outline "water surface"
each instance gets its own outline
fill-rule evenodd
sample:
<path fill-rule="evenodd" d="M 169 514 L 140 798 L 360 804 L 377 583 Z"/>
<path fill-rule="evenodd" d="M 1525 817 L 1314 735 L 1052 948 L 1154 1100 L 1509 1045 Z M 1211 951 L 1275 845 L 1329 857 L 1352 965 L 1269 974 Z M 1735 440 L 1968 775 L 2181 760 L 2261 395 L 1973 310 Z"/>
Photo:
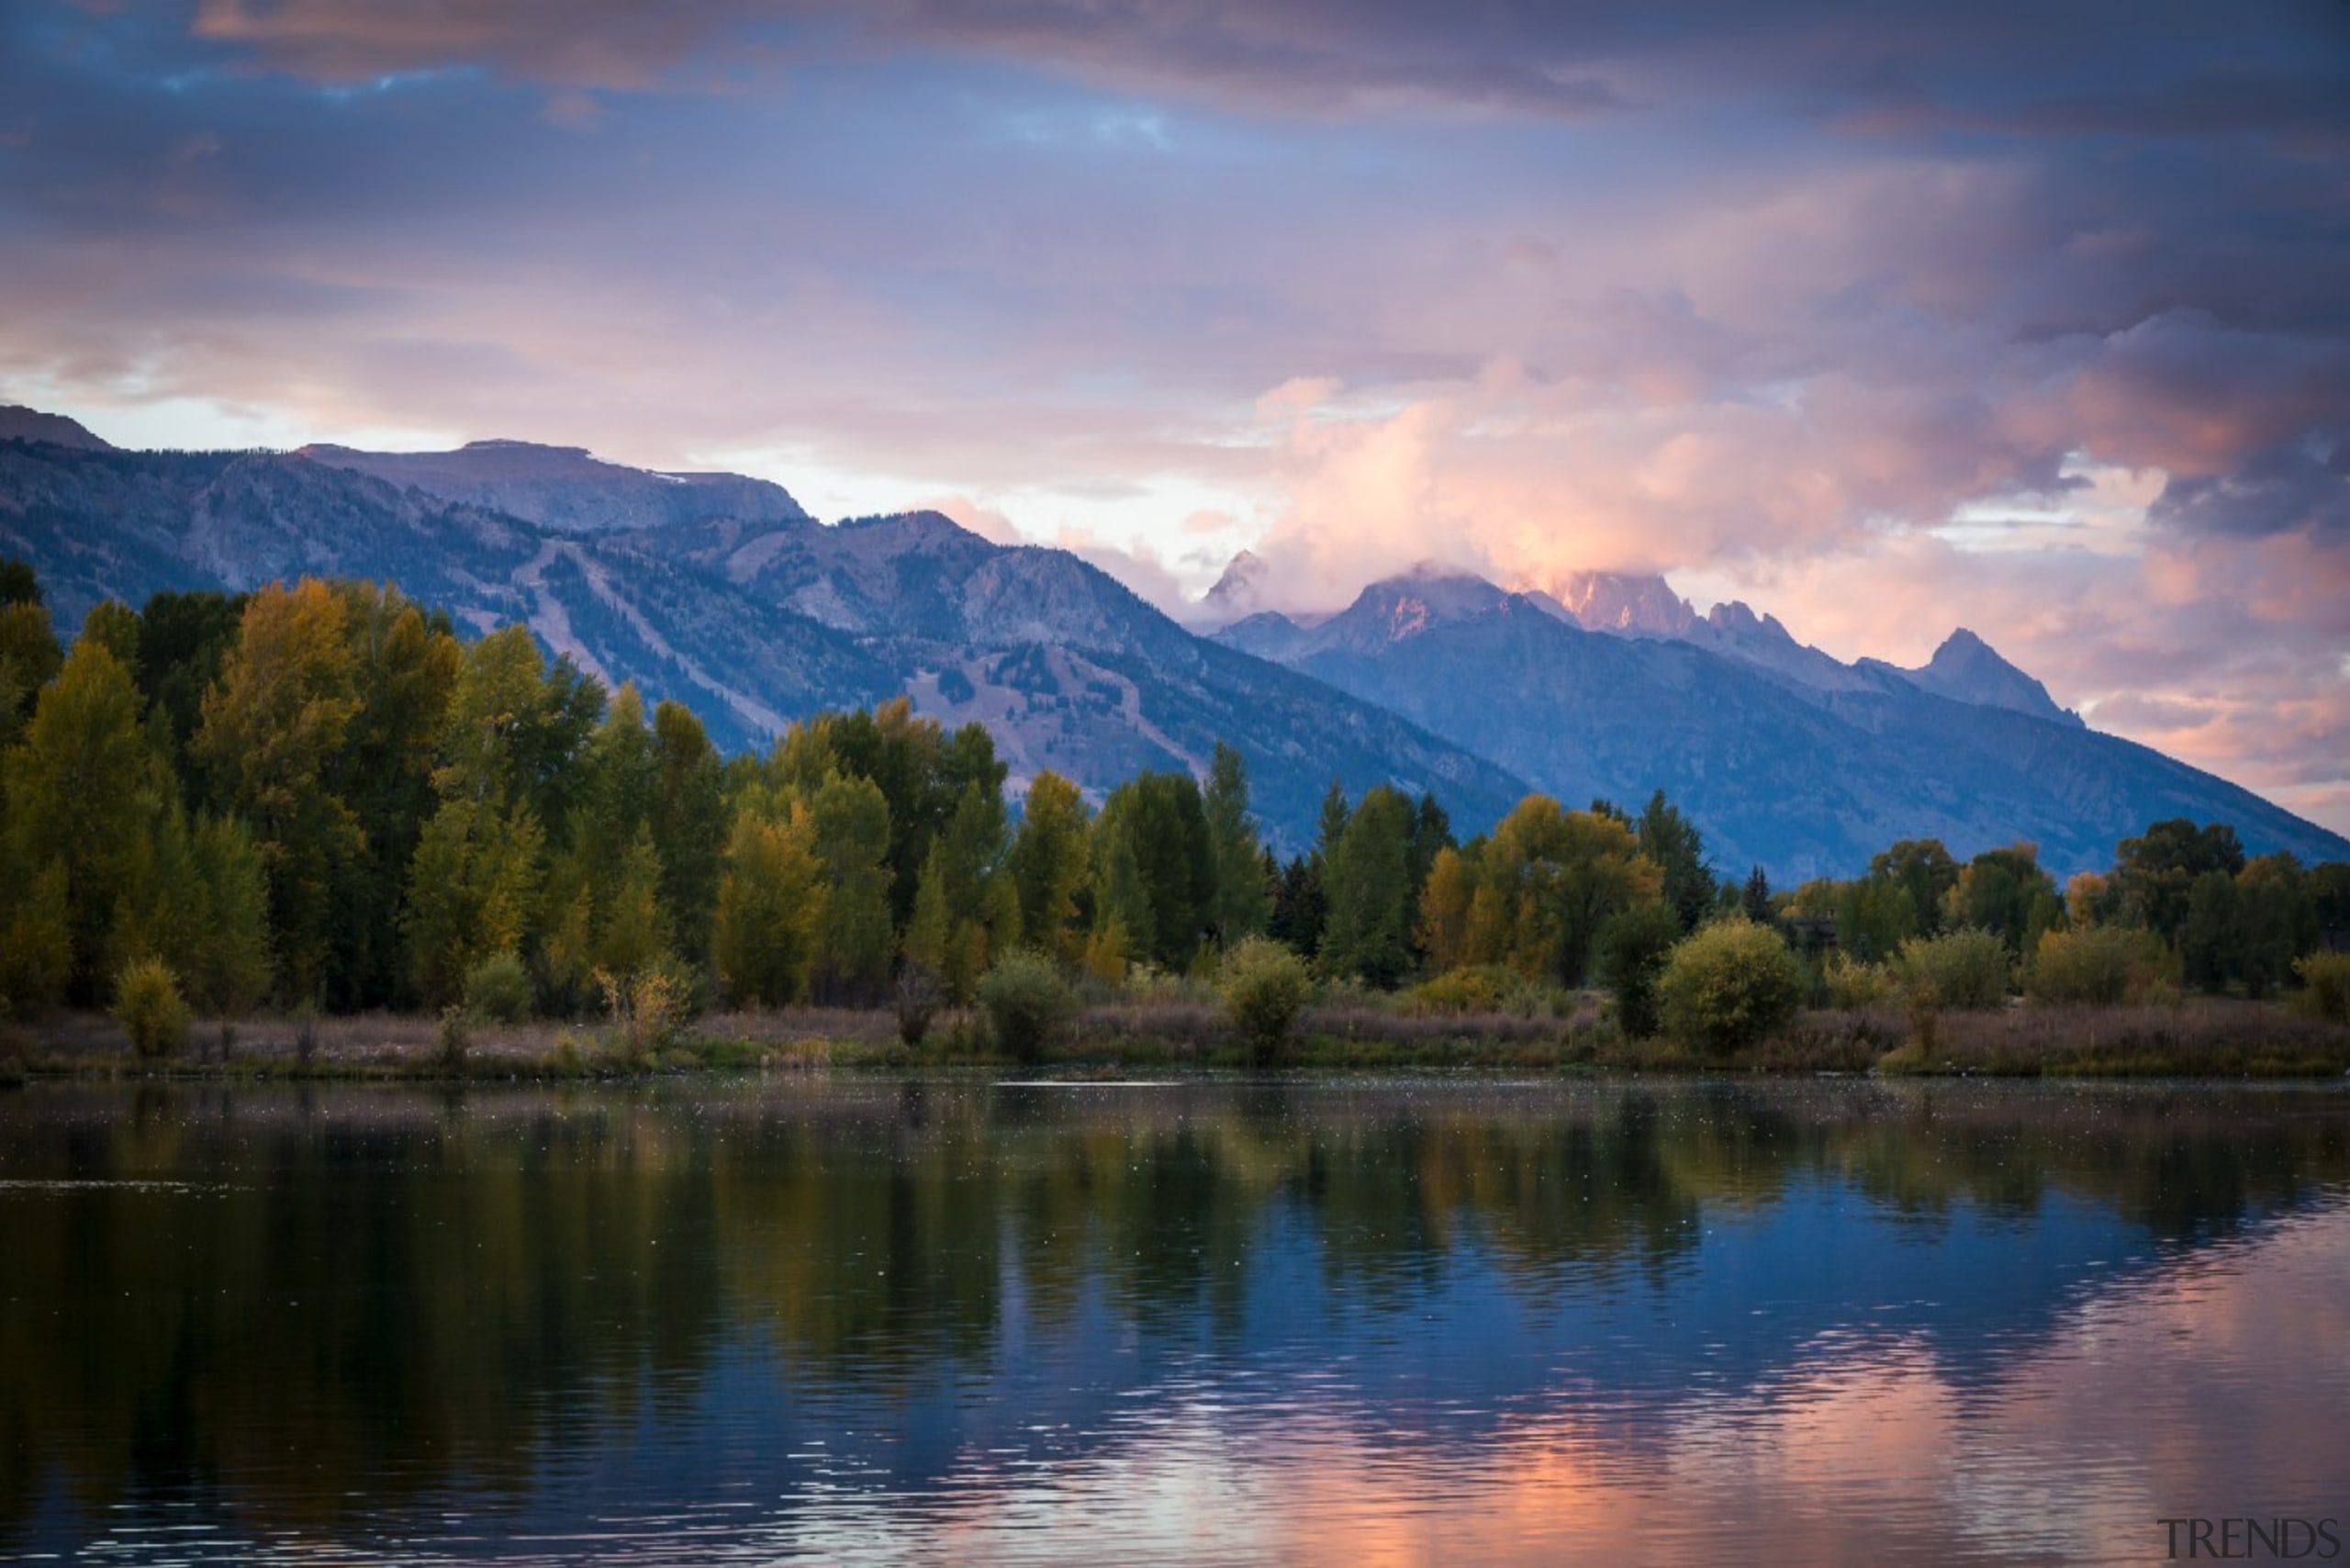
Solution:
<path fill-rule="evenodd" d="M 2158 1562 L 2165 1517 L 2350 1518 L 2350 1098 L 2333 1091 L 1304 1081 L 1101 1087 L 794 1081 L 540 1092 L 39 1086 L 0 1097 L 0 1556 L 110 1561 L 1126 1562 Z"/>

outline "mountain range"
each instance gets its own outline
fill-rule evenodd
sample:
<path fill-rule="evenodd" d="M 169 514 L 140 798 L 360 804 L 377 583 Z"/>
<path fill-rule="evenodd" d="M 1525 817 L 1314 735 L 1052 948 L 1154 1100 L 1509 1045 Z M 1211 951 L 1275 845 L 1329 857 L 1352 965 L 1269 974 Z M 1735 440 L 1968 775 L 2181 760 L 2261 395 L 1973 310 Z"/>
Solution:
<path fill-rule="evenodd" d="M 1143 767 L 1203 769 L 1218 738 L 1248 756 L 1260 815 L 1278 846 L 1302 847 L 1332 778 L 1354 794 L 1378 781 L 1437 793 L 1464 833 L 1484 829 L 1530 788 L 1578 805 L 1601 796 L 1636 806 L 1661 786 L 1691 814 L 1725 868 L 1763 865 L 1775 880 L 1853 870 L 1897 838 L 1938 835 L 1960 854 L 2029 837 L 2058 871 L 2106 865 L 2119 838 L 2165 816 L 2232 823 L 2251 849 L 2350 859 L 2350 843 L 2228 782 L 2088 726 L 1972 633 L 1957 631 L 1922 668 L 1838 661 L 1740 603 L 1699 615 L 1660 577 L 1585 573 L 1524 593 L 1433 566 L 1370 585 L 1343 612 L 1315 618 L 1267 607 L 1263 565 L 1243 555 L 1197 610 L 1211 636 L 1186 628 L 1067 551 L 989 543 L 934 511 L 818 523 L 779 486 L 734 475 L 636 470 L 569 448 L 495 440 L 437 454 L 386 454 L 320 445 L 281 454 L 119 451 L 62 416 L 0 409 L 0 551 L 30 560 L 65 627 L 107 596 L 136 604 L 158 589 L 238 589 L 306 574 L 387 579 L 476 633 L 516 620 L 598 678 L 688 703 L 725 746 L 761 745 L 792 718 L 907 694 L 920 713 L 989 727 L 1016 784 L 1050 767 L 1096 794 Z"/>

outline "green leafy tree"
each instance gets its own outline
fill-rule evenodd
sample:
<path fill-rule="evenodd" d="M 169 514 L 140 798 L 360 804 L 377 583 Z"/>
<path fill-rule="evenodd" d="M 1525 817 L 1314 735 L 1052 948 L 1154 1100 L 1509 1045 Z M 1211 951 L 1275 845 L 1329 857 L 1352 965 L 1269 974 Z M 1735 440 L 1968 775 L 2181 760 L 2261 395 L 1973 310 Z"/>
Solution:
<path fill-rule="evenodd" d="M 1336 978 L 1354 977 L 1378 988 L 1393 989 L 1410 972 L 1417 890 L 1411 879 L 1410 851 L 1415 814 L 1411 799 L 1383 784 L 1369 790 L 1348 816 L 1325 873 L 1329 909 L 1319 958 L 1325 972 Z"/>
<path fill-rule="evenodd" d="M 27 996 L 63 993 L 88 1003 L 101 1000 L 112 978 L 107 967 L 110 931 L 118 904 L 128 893 L 158 812 L 157 774 L 140 723 L 139 699 L 126 666 L 98 640 L 78 639 L 56 678 L 43 689 L 21 740 L 0 763 L 0 790 L 6 801 L 6 864 L 17 886 L 29 888 L 54 867 L 69 957 L 62 985 L 55 976 L 33 977 L 50 938 L 48 910 L 29 919 L 21 935 Z"/>
<path fill-rule="evenodd" d="M 814 852 L 827 892 L 819 938 L 814 990 L 821 1000 L 869 1003 L 879 1001 L 887 988 L 892 947 L 888 861 L 890 829 L 887 799 L 871 779 L 827 773 L 810 801 Z"/>
<path fill-rule="evenodd" d="M 206 694 L 194 755 L 210 780 L 212 799 L 252 826 L 270 883 L 273 943 L 286 988 L 296 997 L 318 998 L 326 989 L 333 941 L 334 890 L 339 868 L 366 849 L 364 831 L 343 792 L 346 735 L 360 708 L 350 636 L 348 600 L 325 583 L 307 578 L 292 589 L 272 586 L 251 598 L 218 684 Z"/>
<path fill-rule="evenodd" d="M 1946 901 L 1947 924 L 1986 930 L 1998 935 L 2011 952 L 2030 952 L 2035 948 L 2041 933 L 2063 923 L 2064 907 L 2052 877 L 2038 866 L 2036 846 L 2025 842 L 2009 847 L 1987 851 L 1975 857 L 1963 870 Z"/>
<path fill-rule="evenodd" d="M 2151 824 L 2143 834 L 2120 842 L 2113 875 L 2114 893 L 2124 919 L 2151 930 L 2175 946 L 2181 945 L 2192 887 L 2198 879 L 2215 870 L 2232 878 L 2244 867 L 2244 854 L 2232 828 L 2218 823 L 2199 827 L 2188 819 L 2171 819 Z"/>
<path fill-rule="evenodd" d="M 1237 750 L 1221 741 L 1216 744 L 1203 805 L 1207 833 L 1212 886 L 1205 923 L 1221 945 L 1229 946 L 1263 930 L 1270 914 L 1270 896 L 1263 870 L 1262 849 L 1250 810 L 1248 779 L 1244 758 Z"/>
<path fill-rule="evenodd" d="M 1002 954 L 977 986 L 977 996 L 999 1048 L 1021 1062 L 1035 1062 L 1065 1034 L 1078 1014 L 1078 1001 L 1054 958 L 1032 949 L 1015 948 Z"/>
<path fill-rule="evenodd" d="M 1011 870 L 1018 892 L 1022 930 L 1027 941 L 1066 965 L 1078 961 L 1081 949 L 1080 897 L 1085 891 L 1090 868 L 1089 841 L 1091 831 L 1090 816 L 1076 785 L 1058 774 L 1043 770 L 1033 780 L 1025 797 L 1021 825 L 1012 851 Z"/>
<path fill-rule="evenodd" d="M 1712 910 L 1717 897 L 1718 878 L 1706 859 L 1702 834 L 1659 790 L 1654 792 L 1635 825 L 1639 850 L 1661 871 L 1662 901 L 1674 912 L 1684 933 L 1695 929 Z"/>
<path fill-rule="evenodd" d="M 1201 943 L 1214 891 L 1213 861 L 1206 820 L 1198 786 L 1190 775 L 1145 771 L 1110 792 L 1096 823 L 1097 837 L 1122 839 L 1135 864 L 1148 911 L 1147 923 L 1126 926 L 1133 954 L 1173 970 L 1187 969 Z"/>
<path fill-rule="evenodd" d="M 1673 948 L 1684 935 L 1679 911 L 1662 899 L 1636 904 L 1614 913 L 1600 928 L 1597 945 L 1598 970 L 1616 998 L 1617 1024 L 1628 1038 L 1648 1038 L 1657 1034 L 1661 1022 L 1659 986 Z"/>
<path fill-rule="evenodd" d="M 826 894 L 816 853 L 814 820 L 803 805 L 780 821 L 749 809 L 738 813 L 728 843 L 713 929 L 714 958 L 721 989 L 736 1004 L 787 1005 L 804 995 L 816 957 Z"/>
<path fill-rule="evenodd" d="M 661 868 L 662 898 L 680 957 L 690 965 L 708 962 L 723 853 L 729 831 L 722 763 L 699 719 L 682 704 L 665 700 L 655 706 L 653 721 L 656 767 L 652 820 L 655 846 Z"/>

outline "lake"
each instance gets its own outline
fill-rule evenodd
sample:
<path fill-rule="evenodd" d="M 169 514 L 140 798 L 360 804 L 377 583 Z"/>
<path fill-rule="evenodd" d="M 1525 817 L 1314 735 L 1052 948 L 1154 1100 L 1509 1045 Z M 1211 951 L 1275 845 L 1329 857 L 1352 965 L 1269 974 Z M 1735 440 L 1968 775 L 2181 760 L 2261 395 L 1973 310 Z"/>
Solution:
<path fill-rule="evenodd" d="M 1113 1085 L 773 1079 L 534 1091 L 41 1084 L 0 1095 L 0 1557 L 122 1562 L 2160 1562 L 2177 1518 L 2350 1533 L 2350 1096 L 2330 1088 L 1307 1081 Z"/>

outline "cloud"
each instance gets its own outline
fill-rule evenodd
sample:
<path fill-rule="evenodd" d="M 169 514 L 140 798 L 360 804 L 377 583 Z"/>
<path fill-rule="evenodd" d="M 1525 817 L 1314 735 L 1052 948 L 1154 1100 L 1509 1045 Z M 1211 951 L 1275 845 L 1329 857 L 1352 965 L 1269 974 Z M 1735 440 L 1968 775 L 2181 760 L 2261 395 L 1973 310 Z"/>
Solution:
<path fill-rule="evenodd" d="M 1166 606 L 1251 543 L 1293 597 L 1324 606 L 1427 557 L 1530 585 L 1589 566 L 1651 570 L 1751 599 L 1838 651 L 1916 658 L 1963 620 L 2102 722 L 2300 801 L 2337 801 L 2350 371 L 2350 232 L 2339 220 L 2350 124 L 2350 10 L 2288 5 L 2254 28 L 2221 11 L 2111 15 L 2088 5 L 2007 8 L 1863 6 L 1841 0 L 1673 13 L 1614 3 L 1471 10 L 1379 0 L 780 3 L 759 0 L 196 0 L 93 10 L 43 0 L 0 9 L 0 374 L 14 396 L 142 430 L 235 431 L 551 439 L 655 466 L 742 465 L 859 511 L 942 496 L 1001 536 L 1066 541 Z"/>

